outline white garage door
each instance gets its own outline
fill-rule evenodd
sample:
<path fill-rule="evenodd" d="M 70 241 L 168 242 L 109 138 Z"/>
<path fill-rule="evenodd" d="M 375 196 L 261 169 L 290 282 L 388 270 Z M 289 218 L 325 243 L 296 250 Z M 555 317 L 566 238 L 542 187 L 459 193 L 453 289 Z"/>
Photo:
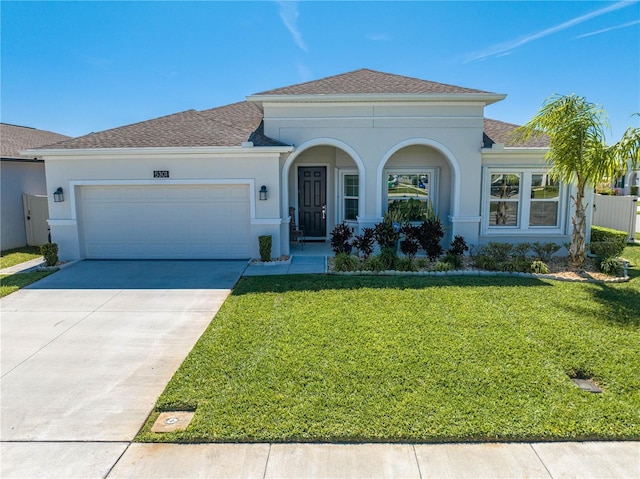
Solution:
<path fill-rule="evenodd" d="M 249 189 L 247 185 L 156 185 L 150 186 L 81 186 L 78 196 L 78 212 L 80 239 L 86 257 L 96 259 L 203 259 L 250 258 L 250 212 Z"/>

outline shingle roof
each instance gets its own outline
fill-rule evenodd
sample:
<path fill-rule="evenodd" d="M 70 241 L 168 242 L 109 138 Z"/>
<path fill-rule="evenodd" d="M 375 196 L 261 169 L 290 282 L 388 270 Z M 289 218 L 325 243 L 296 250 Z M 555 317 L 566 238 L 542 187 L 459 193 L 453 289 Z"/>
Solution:
<path fill-rule="evenodd" d="M 289 146 L 284 143 L 266 136 L 264 132 L 264 119 L 260 123 L 260 124 L 256 130 L 249 137 L 248 141 L 252 142 L 254 146 Z"/>
<path fill-rule="evenodd" d="M 495 143 L 503 144 L 508 147 L 549 148 L 549 138 L 545 135 L 531 139 L 525 142 L 520 142 L 516 143 L 511 137 L 512 133 L 519 125 L 513 124 L 491 119 L 485 118 L 484 123 L 483 143 L 485 148 L 489 148 Z"/>
<path fill-rule="evenodd" d="M 202 111 L 191 110 L 83 136 L 56 144 L 54 148 L 65 149 L 120 148 L 177 147 L 241 146 L 259 127 L 262 120 L 262 113 L 258 107 L 247 102 L 241 102 Z M 275 140 L 269 139 L 263 135 L 259 138 L 266 144 L 257 144 L 254 146 L 271 146 Z"/>
<path fill-rule="evenodd" d="M 19 152 L 26 149 L 39 147 L 49 145 L 71 137 L 64 135 L 48 131 L 22 126 L 0 123 L 0 156 L 3 158 L 13 158 L 17 159 L 32 158 L 21 156 Z"/>
<path fill-rule="evenodd" d="M 490 93 L 483 91 L 450 85 L 366 69 L 357 70 L 308 82 L 262 92 L 255 95 L 329 95 L 352 94 L 420 94 Z"/>
<path fill-rule="evenodd" d="M 130 148 L 169 147 L 218 147 L 240 146 L 243 142 L 252 141 L 255 146 L 286 146 L 280 142 L 264 135 L 263 111 L 253 102 L 244 101 L 202 111 L 191 110 L 62 141 L 50 146 L 57 149 Z M 355 94 L 360 93 L 434 94 L 488 93 L 481 91 L 364 69 L 318 80 L 264 92 L 257 95 Z M 485 144 L 504 143 L 508 146 L 549 146 L 544 138 L 530 141 L 523 145 L 513 145 L 507 136 L 517 125 L 485 119 Z M 59 135 L 45 144 L 69 137 Z M 21 148 L 36 148 L 41 145 L 34 145 Z"/>

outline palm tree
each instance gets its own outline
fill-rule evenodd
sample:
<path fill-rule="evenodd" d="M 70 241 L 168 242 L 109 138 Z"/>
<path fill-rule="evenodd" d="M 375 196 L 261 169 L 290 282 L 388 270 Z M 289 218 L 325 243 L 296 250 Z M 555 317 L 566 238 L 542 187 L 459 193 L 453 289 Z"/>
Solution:
<path fill-rule="evenodd" d="M 602 108 L 592 103 L 587 102 L 585 98 L 574 94 L 566 96 L 554 95 L 546 100 L 543 105 L 530 121 L 515 130 L 513 138 L 523 141 L 535 137 L 545 135 L 549 138 L 550 148 L 545 157 L 549 165 L 551 177 L 567 184 L 576 184 L 575 196 L 571 196 L 575 209 L 572 218 L 572 235 L 569 250 L 569 261 L 573 267 L 583 267 L 586 255 L 586 213 L 585 192 L 606 178 L 615 177 L 625 171 L 629 158 L 634 166 L 640 165 L 640 128 L 628 128 L 620 141 L 612 146 L 607 146 L 605 140 L 605 128 L 609 126 L 606 114 Z"/>

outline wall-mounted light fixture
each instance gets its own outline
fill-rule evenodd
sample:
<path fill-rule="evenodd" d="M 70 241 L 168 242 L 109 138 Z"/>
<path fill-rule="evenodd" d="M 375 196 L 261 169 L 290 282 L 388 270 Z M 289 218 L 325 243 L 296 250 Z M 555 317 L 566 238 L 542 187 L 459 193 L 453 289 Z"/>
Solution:
<path fill-rule="evenodd" d="M 56 191 L 53 193 L 54 201 L 55 202 L 63 202 L 64 200 L 64 196 L 63 189 L 62 187 L 58 187 Z"/>
<path fill-rule="evenodd" d="M 267 200 L 267 193 L 268 191 L 266 186 L 264 185 L 262 185 L 259 191 L 259 199 L 262 200 Z"/>

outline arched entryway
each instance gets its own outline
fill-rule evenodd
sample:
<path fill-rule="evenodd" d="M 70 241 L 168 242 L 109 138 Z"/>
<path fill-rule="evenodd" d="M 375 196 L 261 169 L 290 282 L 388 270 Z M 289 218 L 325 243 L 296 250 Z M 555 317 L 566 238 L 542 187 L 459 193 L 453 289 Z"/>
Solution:
<path fill-rule="evenodd" d="M 459 188 L 460 180 L 459 165 L 452 153 L 443 145 L 428 139 L 413 138 L 402 142 L 396 145 L 388 151 L 379 164 L 377 175 L 377 213 L 381 216 L 391 207 L 397 206 L 398 202 L 416 200 L 431 204 L 439 215 L 444 224 L 448 223 L 448 217 L 455 217 L 459 210 Z"/>
<path fill-rule="evenodd" d="M 320 138 L 300 144 L 284 163 L 282 170 L 282 215 L 288 217 L 290 211 L 294 212 L 294 221 L 304 229 L 307 240 L 327 240 L 333 226 L 344 221 L 356 226 L 358 219 L 364 212 L 365 198 L 365 176 L 363 164 L 358 154 L 348 145 L 332 138 Z"/>

